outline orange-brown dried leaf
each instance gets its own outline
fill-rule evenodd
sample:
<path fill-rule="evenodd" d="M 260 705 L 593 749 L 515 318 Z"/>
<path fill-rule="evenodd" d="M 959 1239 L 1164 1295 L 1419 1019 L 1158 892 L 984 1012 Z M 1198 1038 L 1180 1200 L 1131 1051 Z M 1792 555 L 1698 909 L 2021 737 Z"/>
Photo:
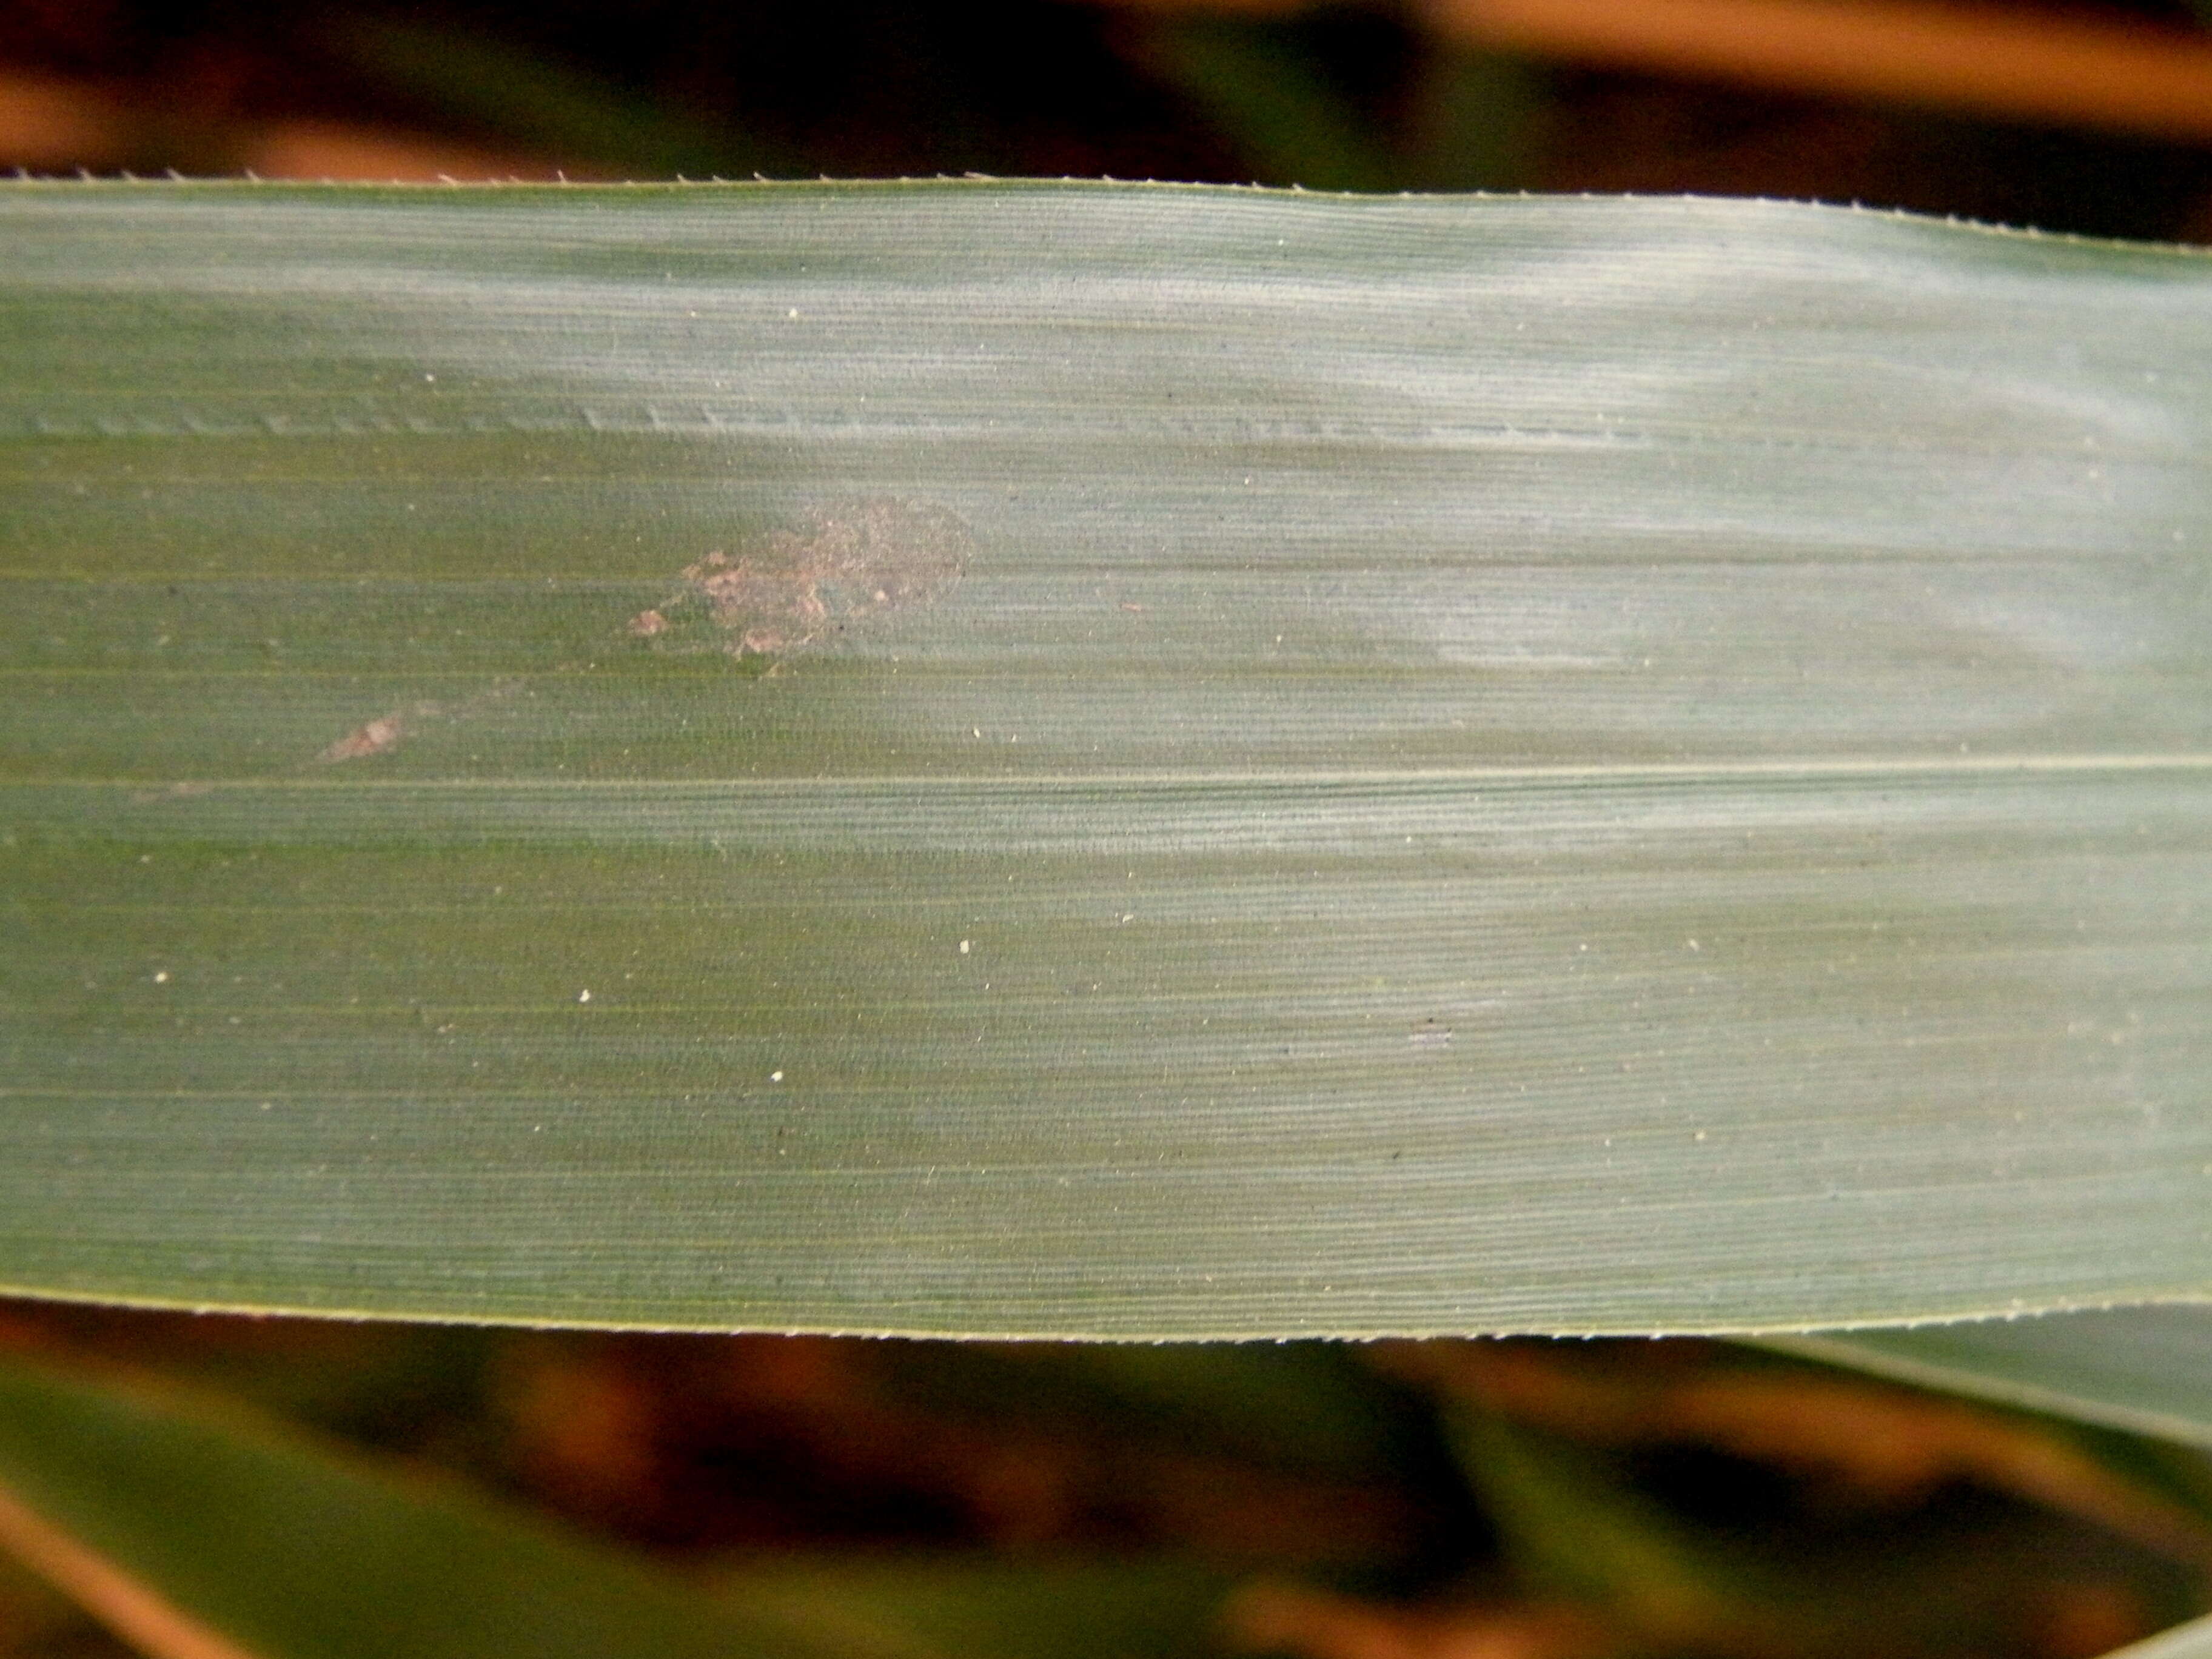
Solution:
<path fill-rule="evenodd" d="M 1834 1481 L 1868 1502 L 1902 1505 L 1921 1501 L 1940 1484 L 1969 1480 L 2095 1523 L 2166 1557 L 2212 1570 L 2212 1531 L 2179 1505 L 2113 1471 L 2057 1432 L 2005 1413 L 1874 1380 L 1748 1367 L 1717 1358 L 1697 1364 L 1643 1368 L 1577 1357 L 1549 1345 L 1479 1341 L 1379 1344 L 1374 1356 L 1387 1369 L 1521 1421 L 1600 1446 L 1692 1443 Z"/>
<path fill-rule="evenodd" d="M 1478 1604 L 1425 1607 L 1391 1607 L 1302 1586 L 1264 1582 L 1249 1585 L 1233 1599 L 1224 1613 L 1224 1632 L 1231 1645 L 1243 1650 L 1299 1656 L 1301 1659 L 1594 1659 L 1618 1650 L 1619 1638 L 1588 1613 L 1565 1606 Z"/>
<path fill-rule="evenodd" d="M 1220 1559 L 1323 1563 L 1395 1554 L 1407 1547 L 1418 1517 L 1395 1491 L 1297 1477 L 1076 1424 L 1052 1424 L 936 1407 L 903 1399 L 885 1385 L 871 1345 L 825 1338 L 570 1338 L 518 1340 L 505 1370 L 507 1420 L 516 1434 L 512 1458 L 528 1487 L 563 1510 L 649 1543 L 696 1548 L 848 1540 L 1191 1549 Z"/>

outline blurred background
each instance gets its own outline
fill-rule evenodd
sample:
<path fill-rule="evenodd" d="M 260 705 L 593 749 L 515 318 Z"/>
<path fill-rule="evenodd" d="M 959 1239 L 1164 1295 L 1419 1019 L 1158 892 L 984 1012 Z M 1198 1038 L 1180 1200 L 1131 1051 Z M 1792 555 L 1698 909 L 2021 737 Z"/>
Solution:
<path fill-rule="evenodd" d="M 1711 192 L 1863 203 L 2087 234 L 2183 240 L 2212 236 L 2212 39 L 2190 0 L 1440 0 L 1315 4 L 1290 0 L 966 1 L 817 0 L 805 7 L 651 0 L 471 0 L 269 7 L 223 0 L 17 0 L 0 9 L 0 163 L 31 172 L 416 179 L 860 177 L 967 173 L 1296 184 L 1310 189 Z"/>
<path fill-rule="evenodd" d="M 2212 1468 L 2195 1454 L 1705 1343 L 1478 1343 L 1133 1349 L 510 1332 L 207 1317 L 0 1302 L 0 1347 L 211 1388 L 401 1470 L 432 1470 L 701 1576 L 750 1572 L 743 1593 L 878 1656 L 1281 1653 L 1328 1659 L 1579 1659 L 1609 1655 L 1968 1656 L 2086 1659 L 2212 1604 Z M 2212 241 L 2212 33 L 2184 0 L 1948 5 L 1890 0 L 1414 0 L 1401 5 L 837 0 L 778 7 L 673 0 L 454 0 L 424 5 L 250 6 L 230 0 L 14 0 L 0 10 L 0 166 L 28 173 L 437 181 L 995 174 L 1251 182 L 1331 190 L 1709 192 L 1858 203 L 2103 236 Z M 58 1594 L 0 1560 L 0 1655 L 97 1659 L 128 1650 Z M 769 1559 L 812 1564 L 797 1577 L 759 1577 Z"/>

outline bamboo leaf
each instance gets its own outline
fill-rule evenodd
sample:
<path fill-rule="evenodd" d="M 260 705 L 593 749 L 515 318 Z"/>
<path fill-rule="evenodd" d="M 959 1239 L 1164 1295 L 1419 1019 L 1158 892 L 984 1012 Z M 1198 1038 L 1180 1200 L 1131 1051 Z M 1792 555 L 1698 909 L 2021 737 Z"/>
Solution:
<path fill-rule="evenodd" d="M 2212 772 L 2206 457 L 2212 265 L 2193 252 L 2069 242 L 1867 214 L 1737 203 L 1347 198 L 1190 189 L 946 185 L 459 191 L 20 185 L 0 191 L 0 1284 L 40 1294 L 313 1311 L 630 1324 L 1130 1336 L 1790 1329 L 2212 1295 L 2205 1227 Z"/>

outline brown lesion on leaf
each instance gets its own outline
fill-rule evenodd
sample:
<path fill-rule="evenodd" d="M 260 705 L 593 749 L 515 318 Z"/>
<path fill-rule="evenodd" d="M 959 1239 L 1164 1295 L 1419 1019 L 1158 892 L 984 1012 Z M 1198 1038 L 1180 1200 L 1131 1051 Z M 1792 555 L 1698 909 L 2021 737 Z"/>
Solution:
<path fill-rule="evenodd" d="M 967 521 L 944 506 L 887 496 L 859 500 L 817 509 L 789 526 L 771 531 L 732 553 L 714 550 L 682 569 L 680 587 L 659 603 L 629 617 L 624 631 L 657 651 L 678 654 L 708 649 L 770 659 L 772 674 L 785 657 L 823 647 L 842 630 L 886 612 L 927 605 L 944 596 L 961 578 L 975 543 Z M 515 693 L 523 682 L 509 679 L 456 703 L 421 702 L 397 708 L 356 726 L 319 751 L 314 763 L 328 765 L 388 755 L 429 726 L 465 720 Z M 579 665 L 557 664 L 556 672 Z"/>
<path fill-rule="evenodd" d="M 501 682 L 458 705 L 422 701 L 398 708 L 361 724 L 323 749 L 314 757 L 315 763 L 327 765 L 386 755 L 398 749 L 403 743 L 419 735 L 424 728 L 443 721 L 465 718 L 513 693 L 514 683 Z"/>
<path fill-rule="evenodd" d="M 325 763 L 335 763 L 386 753 L 397 747 L 407 733 L 407 722 L 404 714 L 396 712 L 364 723 L 323 749 L 316 758 Z"/>
<path fill-rule="evenodd" d="M 775 530 L 734 554 L 713 551 L 682 570 L 683 586 L 659 604 L 630 617 L 626 629 L 634 637 L 659 641 L 691 617 L 703 616 L 718 635 L 718 647 L 733 657 L 787 655 L 819 646 L 846 628 L 888 611 L 933 603 L 957 582 L 974 549 L 974 532 L 960 516 L 936 504 L 878 497 L 817 509 L 793 527 Z M 655 648 L 688 648 L 672 640 Z"/>

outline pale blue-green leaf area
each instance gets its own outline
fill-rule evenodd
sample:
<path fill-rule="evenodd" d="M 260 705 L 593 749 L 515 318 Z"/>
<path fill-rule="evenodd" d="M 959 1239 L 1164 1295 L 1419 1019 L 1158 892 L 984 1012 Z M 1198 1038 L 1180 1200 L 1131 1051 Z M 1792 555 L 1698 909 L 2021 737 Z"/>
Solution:
<path fill-rule="evenodd" d="M 1766 1346 L 1884 1373 L 1927 1386 L 1973 1394 L 2144 1434 L 2212 1447 L 2212 1308 L 2197 1304 L 2092 1310 L 2037 1317 L 1770 1340 Z"/>

